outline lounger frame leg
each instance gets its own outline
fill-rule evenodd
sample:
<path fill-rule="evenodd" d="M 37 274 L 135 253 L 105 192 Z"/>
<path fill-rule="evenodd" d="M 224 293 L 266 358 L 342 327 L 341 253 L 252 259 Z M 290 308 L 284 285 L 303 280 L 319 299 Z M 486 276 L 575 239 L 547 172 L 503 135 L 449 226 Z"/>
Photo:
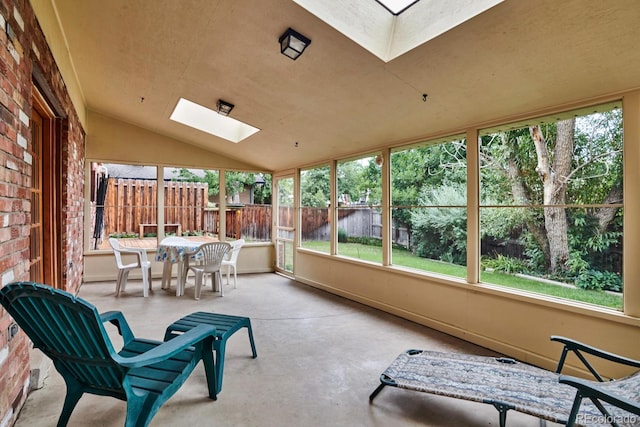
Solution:
<path fill-rule="evenodd" d="M 370 394 L 369 398 L 370 404 L 374 399 L 386 385 L 387 384 L 382 383 Z"/>
<path fill-rule="evenodd" d="M 491 404 L 498 410 L 499 414 L 499 423 L 500 427 L 506 427 L 506 423 L 507 411 L 515 408 L 513 405 L 507 404 L 501 402 L 493 401 L 486 401 L 483 403 L 489 403 Z"/>

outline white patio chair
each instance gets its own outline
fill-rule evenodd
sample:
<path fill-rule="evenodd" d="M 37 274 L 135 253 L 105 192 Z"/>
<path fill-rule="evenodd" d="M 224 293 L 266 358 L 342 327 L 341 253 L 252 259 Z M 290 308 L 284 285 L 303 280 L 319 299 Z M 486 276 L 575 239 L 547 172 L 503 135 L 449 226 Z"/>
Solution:
<path fill-rule="evenodd" d="M 152 288 L 151 266 L 151 262 L 147 259 L 147 255 L 145 250 L 141 248 L 122 247 L 117 238 L 109 238 L 109 243 L 113 249 L 118 270 L 118 274 L 116 288 L 116 296 L 119 296 L 120 292 L 125 290 L 126 285 L 129 273 L 132 269 L 140 268 L 142 272 L 143 290 L 143 296 L 148 297 L 148 289 Z M 122 260 L 122 254 L 133 254 L 137 256 L 137 261 L 129 264 L 124 264 Z"/>
<path fill-rule="evenodd" d="M 239 239 L 231 243 L 231 252 L 226 255 L 222 262 L 221 267 L 221 273 L 226 273 L 226 284 L 229 285 L 230 280 L 230 276 L 231 270 L 233 270 L 234 280 L 234 288 L 237 288 L 237 261 L 240 250 L 245 243 L 245 239 Z"/>
<path fill-rule="evenodd" d="M 226 242 L 213 242 L 207 243 L 200 246 L 197 251 L 202 254 L 202 258 L 199 264 L 190 266 L 187 268 L 195 273 L 195 299 L 200 299 L 201 289 L 206 279 L 207 274 L 211 275 L 212 286 L 214 291 L 216 290 L 216 282 L 219 286 L 222 297 L 223 291 L 221 280 L 220 268 L 223 258 L 231 249 L 231 245 Z"/>

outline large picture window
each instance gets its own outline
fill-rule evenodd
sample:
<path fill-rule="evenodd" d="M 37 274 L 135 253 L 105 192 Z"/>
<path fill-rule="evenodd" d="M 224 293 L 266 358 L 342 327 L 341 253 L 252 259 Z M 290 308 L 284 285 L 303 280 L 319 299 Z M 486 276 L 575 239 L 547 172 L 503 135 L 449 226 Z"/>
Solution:
<path fill-rule="evenodd" d="M 158 218 L 158 190 L 163 189 L 164 236 L 174 235 L 199 237 L 220 238 L 220 172 L 216 170 L 164 167 L 162 185 L 158 186 L 156 166 L 91 162 L 91 202 L 90 211 L 92 236 L 90 250 L 109 249 L 108 238 L 131 239 L 126 246 L 155 247 L 162 228 Z M 271 241 L 271 174 L 260 173 L 225 171 L 226 240 L 243 238 L 248 242 Z"/>
<path fill-rule="evenodd" d="M 392 264 L 435 273 L 462 277 L 466 277 L 467 215 L 466 140 L 460 136 L 393 150 L 391 157 L 391 220 Z"/>
<path fill-rule="evenodd" d="M 622 305 L 622 241 L 623 209 L 622 188 L 623 166 L 622 107 L 616 103 L 493 129 L 483 130 L 480 135 L 481 186 L 480 197 L 480 217 L 482 262 L 481 281 L 621 309 Z"/>

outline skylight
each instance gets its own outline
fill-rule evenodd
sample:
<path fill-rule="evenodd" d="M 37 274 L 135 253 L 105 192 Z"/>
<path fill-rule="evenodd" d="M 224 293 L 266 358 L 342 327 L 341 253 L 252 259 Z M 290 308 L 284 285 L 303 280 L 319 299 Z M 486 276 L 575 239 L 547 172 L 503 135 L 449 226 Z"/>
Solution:
<path fill-rule="evenodd" d="M 232 142 L 237 143 L 259 131 L 259 129 L 227 116 L 223 116 L 212 110 L 183 98 L 180 98 L 170 118 L 175 121 Z"/>
<path fill-rule="evenodd" d="M 375 0 L 383 6 L 388 10 L 394 15 L 398 15 L 411 6 L 420 0 Z"/>
<path fill-rule="evenodd" d="M 503 0 L 392 0 L 293 0 L 293 1 L 385 62 L 389 61 L 456 27 L 502 2 Z"/>

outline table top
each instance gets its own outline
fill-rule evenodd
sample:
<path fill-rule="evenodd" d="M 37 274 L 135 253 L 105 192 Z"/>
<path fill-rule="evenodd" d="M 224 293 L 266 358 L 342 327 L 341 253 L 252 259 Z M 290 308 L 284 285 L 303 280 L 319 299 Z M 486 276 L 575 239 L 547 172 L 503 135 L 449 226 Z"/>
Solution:
<path fill-rule="evenodd" d="M 186 255 L 191 255 L 191 258 L 198 259 L 198 255 L 194 254 L 203 242 L 193 241 L 177 237 L 169 237 L 162 240 L 159 245 L 156 252 L 156 261 L 160 261 L 162 262 L 169 261 L 173 263 L 183 261 Z"/>

